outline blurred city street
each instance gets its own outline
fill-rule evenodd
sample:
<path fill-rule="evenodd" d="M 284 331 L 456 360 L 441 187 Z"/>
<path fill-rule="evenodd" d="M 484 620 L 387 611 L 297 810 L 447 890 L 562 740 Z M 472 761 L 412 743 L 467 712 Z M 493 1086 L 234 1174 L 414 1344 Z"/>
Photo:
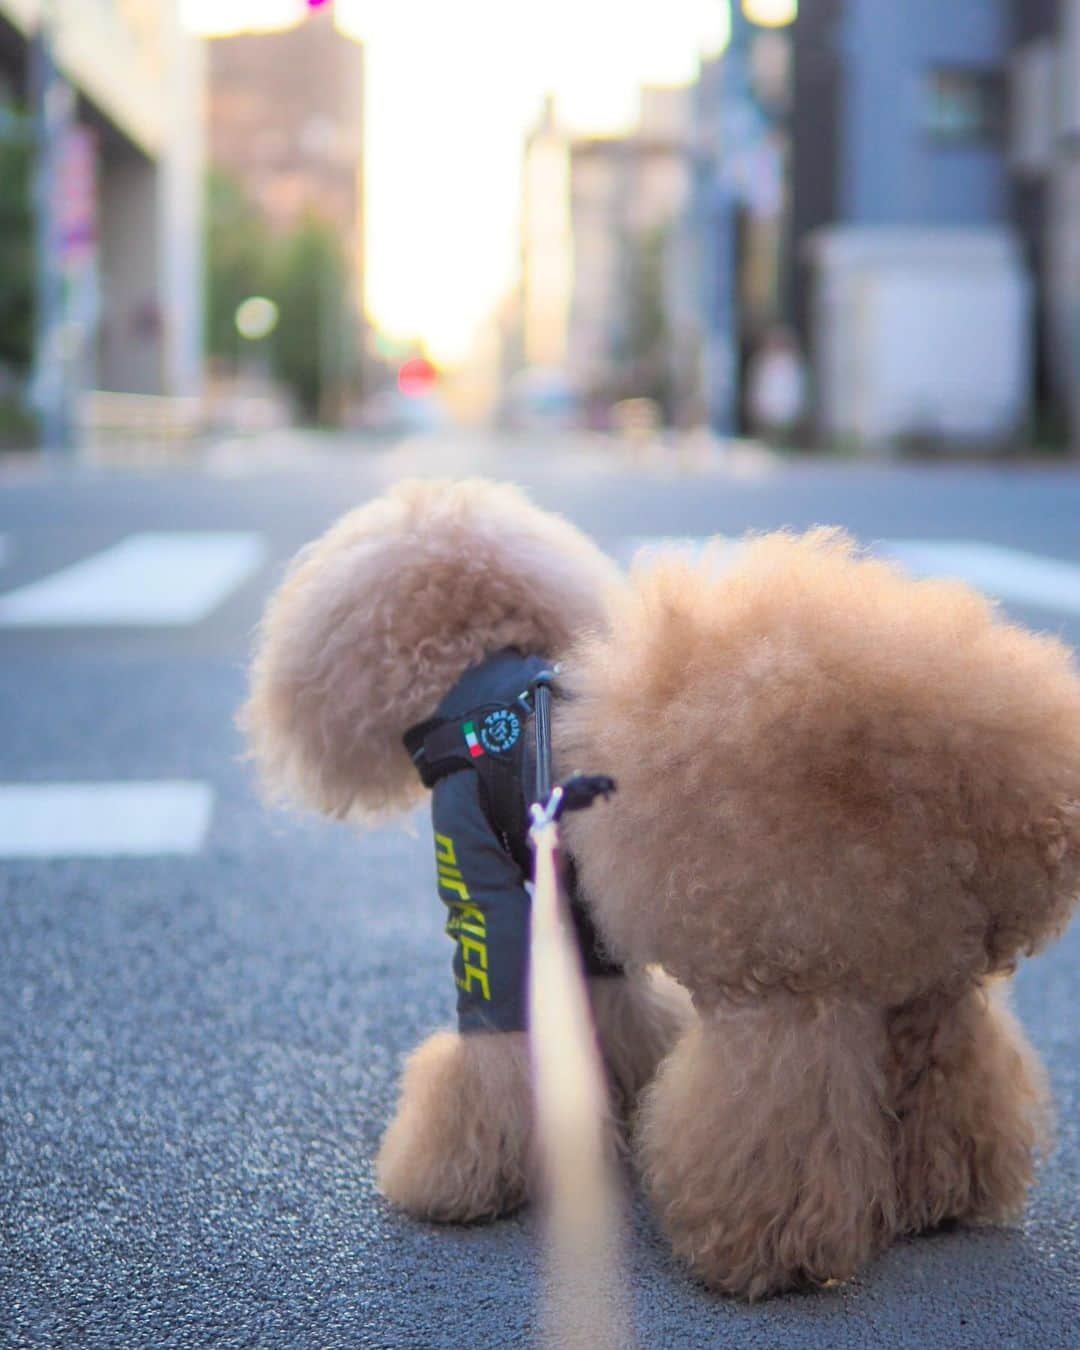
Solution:
<path fill-rule="evenodd" d="M 337 515 L 403 476 L 482 474 L 519 481 L 545 506 L 563 511 L 624 564 L 639 546 L 834 523 L 924 573 L 961 575 L 992 592 L 1026 624 L 1080 642 L 1080 474 L 1074 465 L 786 458 L 752 445 L 689 440 L 663 448 L 580 435 L 507 438 L 462 431 L 370 446 L 344 434 L 291 431 L 223 444 L 171 466 L 107 468 L 16 458 L 0 463 L 0 812 L 4 923 L 0 931 L 0 1341 L 2 1345 L 504 1346 L 534 1344 L 539 1259 L 532 1213 L 484 1227 L 436 1229 L 396 1215 L 373 1190 L 372 1161 L 405 1052 L 451 1015 L 450 952 L 433 887 L 427 822 L 358 835 L 341 826 L 271 812 L 259 800 L 234 726 L 254 624 L 287 559 Z M 1060 1113 L 1059 1139 L 1019 1228 L 945 1232 L 900 1243 L 850 1285 L 747 1307 L 711 1295 L 690 1281 L 635 1200 L 630 1264 L 637 1326 L 643 1346 L 1076 1346 L 1080 1320 L 1080 925 L 1017 981 L 1017 1008 L 1049 1070 Z"/>
<path fill-rule="evenodd" d="M 468 1072 L 443 1073 L 453 1107 L 417 1091 L 417 1118 L 452 1121 L 501 1185 L 525 1170 L 506 1163 L 517 1130 L 538 1150 L 573 1139 L 560 1172 L 577 1215 L 573 1261 L 531 1210 L 487 1226 L 437 1227 L 405 1218 L 375 1189 L 374 1164 L 406 1054 L 452 1016 L 454 947 L 445 936 L 426 813 L 364 834 L 314 816 L 299 819 L 262 801 L 237 723 L 257 624 L 291 558 L 349 509 L 412 477 L 480 476 L 522 484 L 539 505 L 562 512 L 620 564 L 719 538 L 717 567 L 749 532 L 836 526 L 918 576 L 959 578 L 999 601 L 1021 623 L 1080 645 L 1080 0 L 0 0 L 0 1347 L 459 1347 L 563 1344 L 542 1309 L 588 1305 L 598 1350 L 622 1342 L 603 1333 L 605 1286 L 626 1285 L 640 1346 L 1080 1347 L 1080 922 L 1015 982 L 1019 1017 L 1047 1066 L 1060 1115 L 1057 1146 L 1017 1227 L 933 1231 L 811 1295 L 737 1304 L 686 1272 L 706 1267 L 727 1237 L 716 1234 L 738 1208 L 748 1289 L 763 1288 L 774 1247 L 787 1275 L 845 1274 L 839 1230 L 888 1225 L 905 1186 L 932 1194 L 950 1167 L 988 1195 L 897 1209 L 905 1233 L 939 1215 L 992 1212 L 996 1123 L 936 1130 L 984 1050 L 954 1015 L 960 962 L 927 914 L 948 881 L 979 961 L 1001 961 L 1019 921 L 972 920 L 972 855 L 1018 916 L 1028 893 L 949 824 L 896 768 L 908 730 L 928 793 L 967 812 L 998 791 L 1008 848 L 1067 829 L 1074 777 L 1023 819 L 1023 772 L 962 772 L 1036 720 L 1041 679 L 1022 677 L 1023 698 L 978 700 L 979 671 L 1021 685 L 1018 650 L 999 668 L 980 649 L 945 702 L 943 659 L 932 662 L 934 716 L 949 730 L 944 761 L 930 761 L 923 714 L 871 717 L 859 691 L 863 658 L 896 686 L 909 650 L 879 590 L 772 624 L 819 643 L 836 616 L 857 636 L 819 691 L 840 710 L 844 766 L 824 766 L 805 683 L 774 663 L 813 753 L 797 749 L 768 703 L 747 703 L 755 730 L 779 728 L 785 767 L 725 750 L 736 797 L 751 778 L 766 809 L 732 827 L 726 789 L 688 798 L 707 819 L 645 853 L 684 939 L 693 896 L 721 857 L 749 877 L 754 952 L 764 951 L 760 866 L 737 855 L 770 812 L 776 840 L 821 836 L 825 974 L 818 987 L 813 941 L 791 935 L 817 902 L 786 903 L 801 862 L 782 867 L 779 978 L 757 954 L 721 992 L 839 990 L 840 949 L 864 920 L 920 971 L 907 1003 L 890 986 L 888 1058 L 859 1051 L 861 1082 L 875 1079 L 886 1123 L 861 1124 L 841 1073 L 799 1113 L 779 1058 L 789 1030 L 766 1030 L 762 1095 L 781 1099 L 813 1146 L 796 1145 L 760 1103 L 778 1158 L 765 1166 L 747 1116 L 730 1147 L 703 1109 L 694 1119 L 704 1176 L 728 1169 L 747 1206 L 683 1203 L 713 1224 L 681 1264 L 659 1230 L 631 1172 L 626 1280 L 597 1275 L 616 1223 L 580 1179 L 598 1179 L 607 1119 L 568 937 L 559 980 L 534 956 L 559 947 L 557 885 L 525 899 L 526 821 L 515 789 L 509 825 L 493 811 L 506 780 L 469 810 L 492 860 L 514 859 L 516 1030 L 527 1024 L 536 1138 L 524 1108 L 516 1126 L 473 1121 Z M 354 676 L 378 686 L 377 740 L 391 702 L 422 702 L 424 675 L 382 677 L 342 638 L 338 575 L 326 641 L 289 610 L 305 650 L 278 687 L 267 677 L 266 722 L 312 716 L 320 775 L 341 741 L 366 747 L 370 728 L 322 717 L 337 682 L 327 670 L 345 650 Z M 388 571 L 422 630 L 406 644 L 422 668 L 432 650 L 481 650 L 476 604 L 456 615 L 440 589 L 438 512 L 417 579 L 396 553 Z M 399 1151 L 417 1213 L 480 1212 L 438 1207 L 444 1179 L 479 1192 L 474 1167 L 410 1169 L 423 1152 L 414 1137 Z M 860 1186 L 860 1149 L 894 1169 L 855 1223 L 826 1195 L 830 1161 Z M 699 721 L 680 687 L 669 726 L 708 762 L 722 743 L 712 685 Z M 882 825 L 878 797 L 910 812 L 932 886 L 889 856 L 905 833 Z M 440 821 L 441 876 L 469 912 L 485 902 Z M 847 722 L 891 738 L 884 759 L 891 788 L 862 794 L 855 781 L 873 763 Z M 476 951 L 464 998 L 507 965 L 460 922 L 459 952 Z M 1076 773 L 1058 710 L 1034 773 Z M 839 910 L 838 868 L 868 856 L 882 876 Z M 1037 883 L 1071 873 L 1057 835 L 1039 852 Z M 804 831 L 773 785 L 812 782 Z M 427 752 L 446 729 L 415 728 L 426 782 L 446 761 Z M 561 620 L 590 594 L 578 581 L 544 607 Z M 886 904 L 933 939 L 892 940 Z M 485 722 L 461 721 L 469 755 L 481 761 Z M 524 622 L 536 575 L 497 622 Z M 814 998 L 825 1044 L 841 1005 Z M 547 1110 L 559 1094 L 579 1113 L 573 1130 Z M 957 962 L 931 989 L 926 952 Z M 836 844 L 865 809 L 867 839 Z M 837 815 L 823 810 L 818 781 L 838 789 Z M 823 1073 L 824 1053 L 799 1056 L 798 1072 Z"/>

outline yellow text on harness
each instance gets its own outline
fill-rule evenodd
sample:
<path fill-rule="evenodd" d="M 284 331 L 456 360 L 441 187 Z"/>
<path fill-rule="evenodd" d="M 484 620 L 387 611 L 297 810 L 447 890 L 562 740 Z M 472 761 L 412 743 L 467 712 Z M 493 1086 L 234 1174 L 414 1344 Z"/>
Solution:
<path fill-rule="evenodd" d="M 484 999 L 490 1001 L 486 920 L 484 913 L 474 904 L 457 862 L 455 847 L 450 837 L 436 832 L 435 843 L 438 884 L 441 895 L 451 910 L 445 931 L 459 943 L 463 966 L 463 976 L 456 981 L 466 991 L 478 990 Z"/>

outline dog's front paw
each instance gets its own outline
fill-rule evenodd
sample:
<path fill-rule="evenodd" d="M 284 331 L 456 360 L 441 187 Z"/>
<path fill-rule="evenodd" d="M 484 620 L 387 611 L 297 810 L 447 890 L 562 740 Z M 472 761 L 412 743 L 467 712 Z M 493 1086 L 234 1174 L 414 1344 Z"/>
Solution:
<path fill-rule="evenodd" d="M 376 1184 L 388 1200 L 416 1217 L 443 1222 L 466 1222 L 501 1217 L 519 1207 L 528 1197 L 532 1172 L 532 1103 L 525 1033 L 481 1033 L 465 1036 L 443 1031 L 429 1038 L 410 1056 L 404 1072 L 397 1112 L 386 1132 L 376 1162 Z"/>

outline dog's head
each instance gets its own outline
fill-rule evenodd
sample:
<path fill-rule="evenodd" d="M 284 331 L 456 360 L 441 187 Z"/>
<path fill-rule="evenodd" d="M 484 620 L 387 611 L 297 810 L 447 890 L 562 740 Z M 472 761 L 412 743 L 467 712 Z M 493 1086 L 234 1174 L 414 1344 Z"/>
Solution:
<path fill-rule="evenodd" d="M 530 504 L 515 488 L 481 480 L 403 482 L 386 495 L 350 513 L 299 555 L 267 610 L 259 631 L 249 698 L 240 718 L 267 785 L 276 796 L 304 803 L 333 816 L 375 815 L 409 805 L 422 789 L 401 739 L 406 729 L 430 716 L 464 670 L 504 647 L 555 658 L 585 632 L 605 626 L 607 590 L 619 579 L 615 566 L 571 524 Z"/>
<path fill-rule="evenodd" d="M 662 963 L 703 1001 L 781 987 L 807 992 L 846 985 L 891 1002 L 1006 968 L 1061 930 L 1080 891 L 1080 684 L 1065 646 L 1003 623 L 989 603 L 959 583 L 911 580 L 892 566 L 859 557 L 837 532 L 817 531 L 803 537 L 775 534 L 752 542 L 727 572 L 673 558 L 635 572 L 608 634 L 584 646 L 569 663 L 577 698 L 562 707 L 557 728 L 562 766 L 612 773 L 620 788 L 610 804 L 573 818 L 568 826 L 585 887 L 611 945 L 626 958 Z"/>

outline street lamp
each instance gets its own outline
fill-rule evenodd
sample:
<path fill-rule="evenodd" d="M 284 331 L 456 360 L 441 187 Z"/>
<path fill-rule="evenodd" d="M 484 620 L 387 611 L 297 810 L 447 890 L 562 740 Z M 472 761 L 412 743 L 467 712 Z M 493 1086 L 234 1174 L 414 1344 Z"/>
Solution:
<path fill-rule="evenodd" d="M 272 378 L 274 364 L 272 346 L 269 340 L 279 325 L 280 313 L 278 305 L 271 299 L 261 296 L 252 296 L 241 302 L 235 311 L 234 322 L 239 337 L 250 346 L 248 350 L 252 352 L 251 372 L 267 382 Z M 242 371 L 246 363 L 238 351 L 238 371 Z"/>
<path fill-rule="evenodd" d="M 279 308 L 275 302 L 263 296 L 253 296 L 243 301 L 238 307 L 235 314 L 235 324 L 239 335 L 252 343 L 267 337 L 276 329 L 279 319 Z"/>
<path fill-rule="evenodd" d="M 798 0 L 742 0 L 742 11 L 747 21 L 761 27 L 772 28 L 786 27 L 794 23 L 798 15 Z"/>

